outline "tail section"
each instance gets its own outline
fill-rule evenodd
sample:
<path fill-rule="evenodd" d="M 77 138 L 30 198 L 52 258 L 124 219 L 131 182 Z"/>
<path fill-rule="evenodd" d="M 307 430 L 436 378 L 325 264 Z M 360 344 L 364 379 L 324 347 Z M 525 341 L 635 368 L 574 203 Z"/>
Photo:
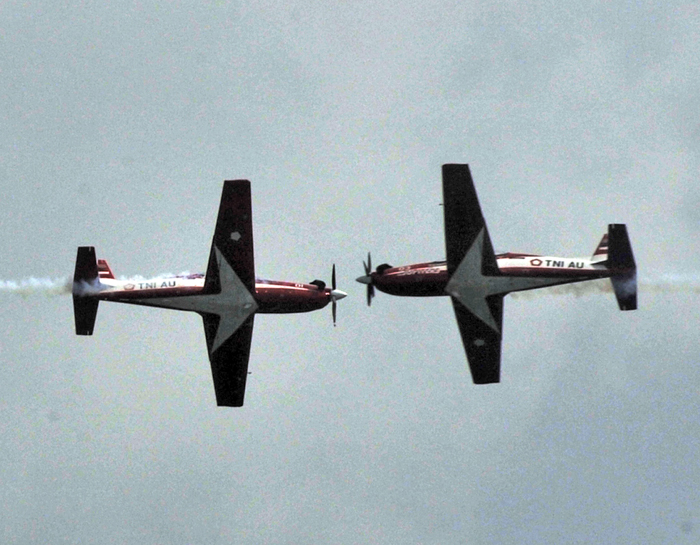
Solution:
<path fill-rule="evenodd" d="M 92 335 L 96 318 L 98 308 L 99 300 L 86 294 L 84 288 L 89 285 L 99 281 L 100 274 L 95 254 L 95 247 L 78 247 L 75 270 L 73 282 L 73 296 L 75 323 L 77 335 Z"/>
<path fill-rule="evenodd" d="M 613 273 L 611 280 L 620 310 L 637 310 L 637 288 L 636 265 L 625 224 L 610 224 L 608 230 L 608 254 L 607 266 Z"/>

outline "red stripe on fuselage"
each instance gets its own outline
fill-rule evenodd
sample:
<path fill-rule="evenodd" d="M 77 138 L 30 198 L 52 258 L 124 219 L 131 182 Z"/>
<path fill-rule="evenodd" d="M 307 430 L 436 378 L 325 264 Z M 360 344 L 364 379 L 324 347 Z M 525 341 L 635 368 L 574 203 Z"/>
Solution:
<path fill-rule="evenodd" d="M 392 295 L 421 297 L 432 296 L 446 296 L 445 288 L 449 279 L 445 262 L 430 262 L 386 269 L 380 272 L 371 272 L 372 282 L 376 289 Z M 615 271 L 604 268 L 593 268 L 525 266 L 527 267 L 504 267 L 499 269 L 503 276 L 556 278 L 589 279 L 610 277 Z M 540 257 L 532 254 L 509 254 L 500 254 L 501 259 Z"/>
<path fill-rule="evenodd" d="M 256 284 L 256 290 L 255 299 L 259 306 L 257 313 L 289 313 L 308 312 L 325 307 L 330 301 L 330 290 L 326 289 L 320 290 L 317 286 L 308 284 L 297 284 L 289 282 L 269 282 Z"/>
<path fill-rule="evenodd" d="M 564 277 L 594 277 L 605 278 L 611 276 L 611 271 L 606 269 L 567 268 L 565 267 L 558 268 L 536 267 L 505 267 L 500 269 L 501 273 L 506 276 L 533 277 L 557 278 Z"/>
<path fill-rule="evenodd" d="M 424 263 L 386 269 L 381 273 L 375 272 L 371 273 L 372 281 L 376 288 L 383 292 L 394 295 L 422 297 L 446 295 L 444 290 L 449 280 L 445 262 L 433 262 L 431 263 Z"/>
<path fill-rule="evenodd" d="M 320 290 L 317 285 L 278 281 L 256 282 L 256 292 L 253 297 L 258 305 L 257 313 L 291 313 L 308 312 L 325 307 L 330 301 L 330 289 Z M 202 290 L 202 286 L 190 286 L 186 287 L 142 289 L 116 289 L 99 292 L 92 296 L 100 300 L 127 303 L 134 303 L 138 300 L 156 300 L 162 298 L 167 298 L 198 295 Z"/>

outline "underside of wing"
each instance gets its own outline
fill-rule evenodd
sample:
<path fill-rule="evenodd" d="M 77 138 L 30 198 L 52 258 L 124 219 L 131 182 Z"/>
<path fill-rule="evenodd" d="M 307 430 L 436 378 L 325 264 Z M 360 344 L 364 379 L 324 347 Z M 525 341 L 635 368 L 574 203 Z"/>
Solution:
<path fill-rule="evenodd" d="M 452 302 L 474 383 L 480 384 L 496 383 L 500 381 L 501 339 L 503 308 L 503 295 L 495 295 L 486 298 L 486 302 L 498 326 L 497 330 L 487 324 L 480 318 L 476 316 L 454 297 L 451 298 Z"/>
<path fill-rule="evenodd" d="M 454 273 L 481 232 L 484 231 L 482 266 L 482 275 L 498 275 L 499 272 L 492 245 L 481 209 L 468 164 L 446 164 L 442 166 L 443 184 L 443 195 L 447 266 L 450 277 Z"/>
<path fill-rule="evenodd" d="M 254 314 L 249 317 L 228 338 L 221 342 L 216 339 L 220 324 L 220 316 L 216 314 L 202 313 L 203 320 L 213 378 L 215 393 L 218 406 L 243 407 L 248 368 L 248 364 L 254 323 Z"/>
<path fill-rule="evenodd" d="M 250 182 L 246 180 L 230 180 L 224 182 L 220 206 L 210 255 L 205 284 L 205 292 L 217 294 L 220 290 L 217 257 L 214 252 L 217 248 L 246 288 L 253 294 L 255 290 L 255 279 L 251 191 Z"/>

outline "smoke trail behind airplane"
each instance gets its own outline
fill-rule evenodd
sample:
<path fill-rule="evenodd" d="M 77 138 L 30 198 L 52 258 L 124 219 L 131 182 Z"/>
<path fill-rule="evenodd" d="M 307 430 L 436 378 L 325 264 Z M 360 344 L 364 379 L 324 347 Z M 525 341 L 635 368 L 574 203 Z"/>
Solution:
<path fill-rule="evenodd" d="M 639 280 L 639 287 L 640 291 L 645 290 L 651 292 L 676 293 L 680 292 L 693 293 L 700 293 L 700 275 L 696 274 L 682 274 L 668 273 L 655 278 L 644 278 Z"/>
<path fill-rule="evenodd" d="M 700 275 L 680 274 L 669 273 L 653 277 L 638 278 L 638 289 L 640 293 L 700 293 Z M 510 297 L 526 299 L 543 296 L 564 295 L 573 295 L 577 297 L 585 295 L 600 293 L 613 293 L 613 286 L 608 279 L 590 281 L 553 286 L 544 289 L 510 293 Z"/>
<path fill-rule="evenodd" d="M 70 294 L 72 290 L 72 281 L 67 278 L 52 279 L 50 278 L 37 278 L 31 277 L 17 281 L 8 281 L 0 280 L 0 293 L 10 293 L 24 296 L 33 295 L 47 295 L 52 296 L 59 295 Z"/>
<path fill-rule="evenodd" d="M 42 278 L 31 277 L 20 280 L 0 280 L 0 294 L 14 294 L 24 296 L 39 295 L 49 296 L 70 295 L 73 291 L 73 282 L 71 278 Z M 76 287 L 76 293 L 80 295 L 87 295 L 96 293 L 101 291 L 100 285 L 96 283 L 80 282 Z M 173 277 L 174 275 L 163 274 L 152 278 L 147 278 L 142 276 L 124 277 L 120 277 L 121 281 L 143 282 L 160 280 Z M 190 273 L 180 273 L 183 275 Z"/>
<path fill-rule="evenodd" d="M 524 291 L 511 293 L 510 296 L 517 299 L 529 299 L 543 296 L 564 295 L 573 295 L 577 297 L 590 294 L 601 293 L 612 293 L 613 289 L 612 284 L 606 279 L 577 283 L 558 285 L 542 289 Z"/>
<path fill-rule="evenodd" d="M 72 293 L 73 283 L 70 278 L 59 278 L 55 279 L 30 277 L 22 280 L 0 280 L 0 293 L 15 294 L 24 296 L 35 295 L 68 295 Z M 638 285 L 640 292 L 666 293 L 700 293 L 700 275 L 678 274 L 666 274 L 653 278 L 639 278 Z M 613 287 L 608 279 L 590 281 L 555 286 L 545 289 L 511 293 L 511 297 L 525 299 L 543 296 L 562 295 L 573 295 L 579 297 L 584 295 L 600 293 L 613 293 Z M 84 294 L 100 291 L 98 286 L 82 283 L 87 285 L 77 289 L 79 293 Z M 148 281 L 145 277 L 139 276 L 121 277 L 120 280 L 143 281 Z M 174 276 L 172 275 L 160 275 L 148 280 L 159 280 Z M 180 273 L 184 275 L 189 273 Z"/>

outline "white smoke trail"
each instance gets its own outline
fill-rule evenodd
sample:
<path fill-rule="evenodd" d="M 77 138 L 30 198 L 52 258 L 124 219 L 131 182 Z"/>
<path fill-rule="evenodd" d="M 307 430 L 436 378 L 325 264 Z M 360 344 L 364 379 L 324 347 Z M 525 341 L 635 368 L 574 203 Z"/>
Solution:
<path fill-rule="evenodd" d="M 13 294 L 25 297 L 35 295 L 51 296 L 70 295 L 73 291 L 73 283 L 72 279 L 68 277 L 60 278 L 41 278 L 32 277 L 19 280 L 0 280 L 0 294 Z M 96 282 L 83 282 L 78 283 L 75 287 L 76 294 L 81 295 L 90 295 L 100 292 L 105 287 Z M 128 277 L 124 276 L 119 277 L 119 281 L 130 282 L 152 282 L 172 278 L 177 275 L 167 274 L 161 274 L 154 277 L 146 277 L 138 275 Z M 185 276 L 190 275 L 189 271 L 185 271 L 176 276 Z"/>
<path fill-rule="evenodd" d="M 694 274 L 684 274 L 668 273 L 659 276 L 653 279 L 649 278 L 644 278 L 639 281 L 639 291 L 643 290 L 651 292 L 668 293 L 677 293 L 681 292 L 690 293 L 700 293 L 700 275 Z"/>
<path fill-rule="evenodd" d="M 696 275 L 668 273 L 654 277 L 645 277 L 638 279 L 638 293 L 700 293 L 700 276 Z M 613 293 L 613 286 L 609 279 L 598 280 L 554 286 L 547 288 L 510 293 L 511 297 L 526 299 L 550 295 L 573 295 L 577 297 L 591 294 L 604 293 Z"/>
<path fill-rule="evenodd" d="M 577 283 L 558 285 L 541 289 L 537 289 L 511 293 L 510 296 L 516 299 L 529 299 L 543 296 L 566 295 L 572 295 L 579 297 L 590 294 L 601 293 L 612 293 L 613 289 L 609 279 L 601 279 L 603 280 L 588 281 Z"/>
<path fill-rule="evenodd" d="M 17 281 L 8 281 L 0 280 L 0 293 L 10 293 L 23 296 L 36 295 L 56 296 L 61 295 L 70 294 L 72 290 L 72 281 L 68 278 L 60 278 L 56 279 L 31 277 Z"/>
<path fill-rule="evenodd" d="M 84 281 L 70 283 L 73 291 L 76 295 L 84 296 L 89 295 L 93 295 L 103 290 L 105 288 L 97 281 L 90 282 Z"/>
<path fill-rule="evenodd" d="M 14 294 L 24 296 L 37 295 L 54 296 L 71 294 L 73 290 L 73 281 L 69 278 L 59 278 L 55 279 L 31 277 L 17 281 L 11 281 L 0 280 L 0 293 Z M 700 275 L 667 273 L 654 278 L 646 277 L 638 280 L 638 291 L 642 292 L 665 293 L 700 293 Z M 590 294 L 603 293 L 613 293 L 613 288 L 609 279 L 598 280 L 554 286 L 547 288 L 511 293 L 511 297 L 525 299 L 543 296 L 564 295 L 573 295 L 578 297 Z M 81 282 L 76 288 L 76 293 L 83 295 L 93 294 L 101 291 L 99 284 Z M 142 282 L 155 281 L 173 277 L 175 275 L 164 274 L 149 278 L 141 276 L 119 277 L 121 281 Z M 183 272 L 179 276 L 186 276 L 189 272 Z"/>

